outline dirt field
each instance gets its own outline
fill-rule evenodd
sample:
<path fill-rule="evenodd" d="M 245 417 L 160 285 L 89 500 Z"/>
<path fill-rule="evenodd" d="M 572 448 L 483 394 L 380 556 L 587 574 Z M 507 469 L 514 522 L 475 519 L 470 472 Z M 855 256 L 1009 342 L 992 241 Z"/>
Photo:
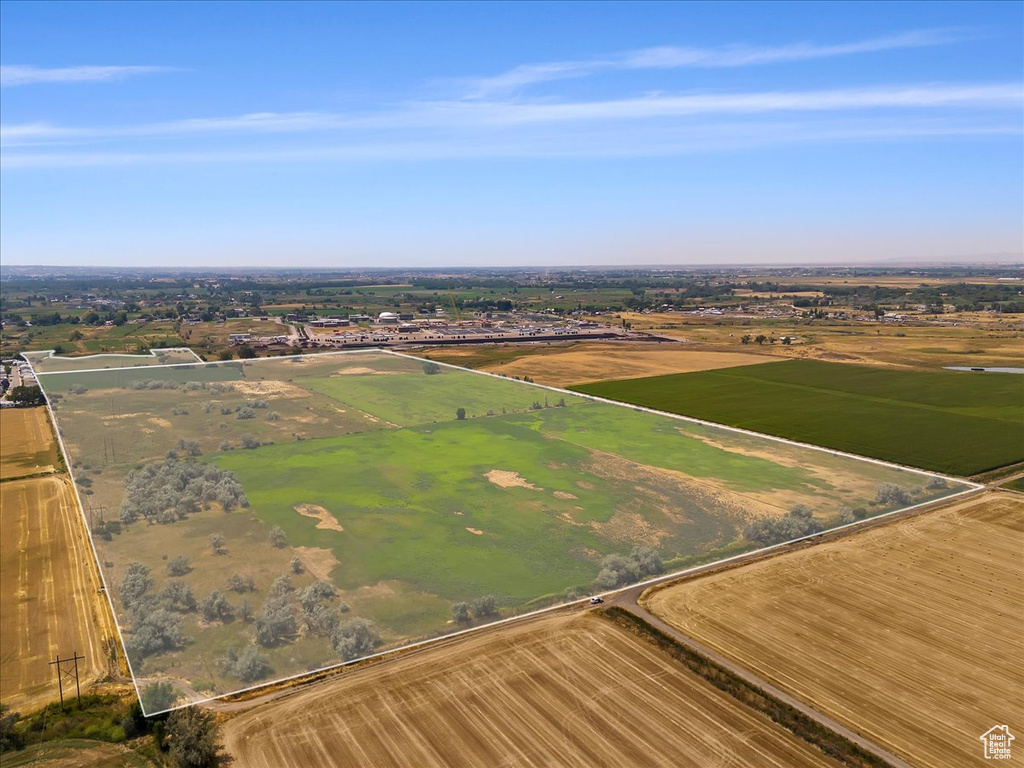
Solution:
<path fill-rule="evenodd" d="M 1024 668 L 1024 498 L 1010 493 L 994 493 L 851 537 L 654 592 L 644 604 L 673 625 L 918 766 L 982 765 L 983 757 L 980 735 L 996 724 L 1008 724 L 1012 733 L 1024 729 Z"/>
<path fill-rule="evenodd" d="M 6 408 L 0 412 L 0 480 L 53 471 L 58 462 L 56 444 L 49 424 L 47 410 L 43 407 L 35 408 Z"/>
<path fill-rule="evenodd" d="M 693 353 L 709 348 L 747 353 L 753 350 L 761 355 L 789 357 L 808 358 L 839 362 L 933 368 L 945 366 L 1019 366 L 1024 359 L 1020 342 L 1021 322 L 1014 317 L 974 312 L 969 318 L 947 317 L 948 325 L 895 325 L 847 321 L 808 321 L 791 318 L 763 318 L 748 320 L 726 317 L 697 317 L 677 313 L 655 314 L 621 313 L 616 319 L 625 319 L 637 330 L 648 330 L 663 336 L 684 339 L 694 345 Z M 747 334 L 761 334 L 778 339 L 786 335 L 795 338 L 792 344 L 741 345 L 741 338 Z"/>
<path fill-rule="evenodd" d="M 106 601 L 99 592 L 92 554 L 69 481 L 61 476 L 6 481 L 0 487 L 0 698 L 16 710 L 25 710 L 57 698 L 55 671 L 47 664 L 59 652 L 63 657 L 76 651 L 86 659 L 78 664 L 82 688 L 108 671 L 102 638 L 113 635 Z"/>
<path fill-rule="evenodd" d="M 750 712 L 645 643 L 595 615 L 551 617 L 470 638 L 380 665 L 371 665 L 287 698 L 259 707 L 228 722 L 222 734 L 238 768 L 288 765 L 430 766 L 708 766 L 806 766 L 835 764 L 766 718 Z"/>
<path fill-rule="evenodd" d="M 528 376 L 538 383 L 560 387 L 600 380 L 629 378 L 698 371 L 753 364 L 773 360 L 770 355 L 735 351 L 716 351 L 692 348 L 675 344 L 659 345 L 586 343 L 565 347 L 542 347 L 530 349 L 530 353 L 507 360 L 499 358 L 479 365 L 480 350 L 464 349 L 445 350 L 443 355 L 434 350 L 429 352 L 431 358 L 510 376 Z"/>

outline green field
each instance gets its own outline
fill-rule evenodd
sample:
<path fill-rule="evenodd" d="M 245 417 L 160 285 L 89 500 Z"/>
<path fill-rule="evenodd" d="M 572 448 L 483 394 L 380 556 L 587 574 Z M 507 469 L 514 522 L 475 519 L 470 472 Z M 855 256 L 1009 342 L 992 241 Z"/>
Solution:
<path fill-rule="evenodd" d="M 807 360 L 792 360 L 711 371 L 585 384 L 572 389 L 606 398 L 693 417 L 933 471 L 967 476 L 1024 459 L 1024 381 L 1020 376 L 940 371 L 932 372 L 896 370 Z"/>
<path fill-rule="evenodd" d="M 321 606 L 331 621 L 371 620 L 385 649 L 603 590 L 598 576 L 614 558 L 653 557 L 667 569 L 760 547 L 743 533 L 749 522 L 780 517 L 795 505 L 806 505 L 824 527 L 957 493 L 964 487 L 906 470 L 499 378 L 378 351 L 159 368 L 40 374 L 63 436 L 122 628 L 128 632 L 132 668 L 140 687 L 156 679 L 176 681 L 184 701 L 231 692 L 242 686 L 227 657 L 255 645 L 262 610 L 273 603 L 274 581 L 287 574 L 292 582 L 282 598 L 299 623 L 286 641 L 256 647 L 266 664 L 257 679 L 269 681 L 339 663 L 344 645 L 310 619 L 300 594 L 320 579 L 338 592 Z M 199 603 L 218 590 L 231 606 L 226 618 L 198 618 L 195 609 L 167 608 L 180 617 L 182 637 L 166 646 L 134 651 L 145 618 L 164 603 L 133 613 L 119 589 L 133 562 L 148 567 L 154 596 L 176 581 L 188 586 Z M 497 608 L 455 624 L 452 607 L 491 596 Z M 180 479 L 179 471 L 216 474 L 215 486 Z M 222 489 L 242 488 L 247 503 L 224 506 Z M 187 573 L 171 577 L 166 566 L 179 555 L 192 563 Z M 148 470 L 172 472 L 173 481 L 150 477 L 141 485 L 130 478 Z M 884 486 L 902 488 L 900 501 L 880 500 L 876 492 Z M 252 581 L 244 590 L 227 589 L 235 573 Z M 284 535 L 275 547 L 270 532 L 277 527 Z M 208 543 L 217 534 L 224 538 L 217 550 Z"/>

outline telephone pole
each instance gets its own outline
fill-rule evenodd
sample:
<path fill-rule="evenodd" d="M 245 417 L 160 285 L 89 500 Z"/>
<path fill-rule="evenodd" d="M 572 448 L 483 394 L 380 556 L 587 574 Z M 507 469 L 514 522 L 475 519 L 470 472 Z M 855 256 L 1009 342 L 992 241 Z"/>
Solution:
<path fill-rule="evenodd" d="M 75 681 L 77 701 L 80 707 L 80 686 L 78 668 L 78 661 L 86 658 L 77 654 L 77 651 L 73 651 L 73 657 L 61 659 L 58 652 L 55 661 L 49 662 L 48 665 L 56 666 L 61 706 L 63 712 L 65 708 L 63 692 L 63 683 L 73 675 Z"/>

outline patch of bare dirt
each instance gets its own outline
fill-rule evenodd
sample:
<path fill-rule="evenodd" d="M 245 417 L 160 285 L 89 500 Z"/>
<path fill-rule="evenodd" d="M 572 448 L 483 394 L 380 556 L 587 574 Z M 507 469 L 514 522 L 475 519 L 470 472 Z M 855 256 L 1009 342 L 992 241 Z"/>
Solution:
<path fill-rule="evenodd" d="M 343 528 L 334 515 L 322 506 L 302 503 L 294 506 L 295 510 L 301 515 L 315 519 L 318 521 L 315 527 L 319 529 L 343 532 Z"/>
<path fill-rule="evenodd" d="M 527 489 L 542 491 L 543 489 L 529 482 L 523 478 L 516 472 L 496 469 L 492 469 L 484 475 L 489 482 L 503 488 L 518 487 L 529 488 Z"/>
<path fill-rule="evenodd" d="M 577 499 L 578 497 L 574 494 L 562 491 L 553 491 L 553 497 L 561 499 Z"/>
<path fill-rule="evenodd" d="M 330 580 L 330 574 L 333 568 L 340 564 L 332 551 L 328 549 L 312 547 L 294 547 L 295 551 L 306 570 L 317 578 L 323 580 Z"/>
<path fill-rule="evenodd" d="M 242 381 L 234 382 L 234 387 L 245 395 L 266 397 L 268 396 L 288 398 L 289 399 L 310 397 L 311 393 L 296 385 L 286 382 L 274 380 L 259 380 L 255 381 Z"/>
<path fill-rule="evenodd" d="M 479 529 L 467 526 L 465 529 L 469 532 L 475 535 L 480 536 L 485 532 Z"/>

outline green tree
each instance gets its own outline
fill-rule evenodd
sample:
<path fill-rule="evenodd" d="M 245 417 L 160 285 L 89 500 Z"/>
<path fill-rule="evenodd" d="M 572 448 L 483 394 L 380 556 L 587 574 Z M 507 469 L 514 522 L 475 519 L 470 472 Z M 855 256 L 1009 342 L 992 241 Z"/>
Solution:
<path fill-rule="evenodd" d="M 463 601 L 452 604 L 452 616 L 454 621 L 458 624 L 462 625 L 467 624 L 471 621 L 470 610 L 469 605 Z"/>
<path fill-rule="evenodd" d="M 46 402 L 41 390 L 38 386 L 28 386 L 22 385 L 9 390 L 8 399 L 17 404 L 29 406 L 41 405 Z"/>
<path fill-rule="evenodd" d="M 217 740 L 218 736 L 216 723 L 212 712 L 196 707 L 189 707 L 171 712 L 167 720 L 167 737 L 169 744 L 169 754 L 172 764 L 178 768 L 201 768 L 212 765 L 216 758 L 218 750 Z"/>
<path fill-rule="evenodd" d="M 274 548 L 284 548 L 287 544 L 287 537 L 283 529 L 279 526 L 275 526 L 269 531 L 268 540 Z"/>
<path fill-rule="evenodd" d="M 141 693 L 141 701 L 147 713 L 154 714 L 164 711 L 172 707 L 176 703 L 178 696 L 170 682 L 157 682 L 149 685 L 144 688 Z"/>

